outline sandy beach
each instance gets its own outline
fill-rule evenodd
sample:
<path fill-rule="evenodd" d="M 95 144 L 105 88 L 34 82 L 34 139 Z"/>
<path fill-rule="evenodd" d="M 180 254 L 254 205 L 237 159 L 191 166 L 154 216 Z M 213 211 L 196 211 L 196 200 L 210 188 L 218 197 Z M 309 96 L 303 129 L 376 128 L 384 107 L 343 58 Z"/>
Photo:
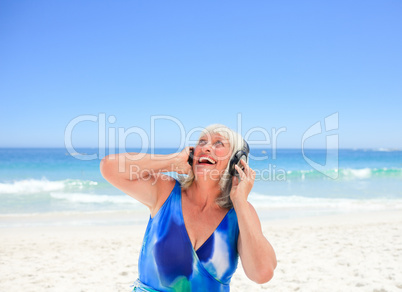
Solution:
<path fill-rule="evenodd" d="M 127 213 L 89 214 L 74 219 L 71 215 L 37 215 L 20 217 L 1 216 L 0 221 L 14 227 L 0 227 L 0 291 L 131 291 L 130 285 L 137 279 L 137 263 L 143 235 L 145 231 L 145 221 L 131 219 L 139 215 Z M 282 220 L 263 221 L 263 232 L 274 247 L 277 254 L 278 264 L 274 277 L 269 283 L 261 285 L 256 284 L 247 279 L 240 265 L 232 280 L 231 291 L 393 291 L 402 291 L 402 213 L 397 211 L 373 212 L 353 213 Z M 84 223 L 86 217 L 116 223 L 109 225 L 99 224 L 95 226 L 76 224 L 78 219 Z M 53 226 L 41 223 L 55 222 Z"/>

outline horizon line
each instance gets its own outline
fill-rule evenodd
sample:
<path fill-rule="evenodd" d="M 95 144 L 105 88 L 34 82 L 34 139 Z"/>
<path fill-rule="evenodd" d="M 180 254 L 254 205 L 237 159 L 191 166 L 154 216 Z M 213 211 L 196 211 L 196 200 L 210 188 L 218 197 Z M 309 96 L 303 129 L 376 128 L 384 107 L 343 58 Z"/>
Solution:
<path fill-rule="evenodd" d="M 335 149 L 342 150 L 366 150 L 389 151 L 402 151 L 402 148 L 390 147 L 340 147 L 336 148 L 332 147 L 328 148 L 318 147 L 304 147 L 304 149 L 313 150 L 337 150 Z M 0 146 L 0 149 L 63 149 L 68 150 L 66 147 L 54 146 Z M 85 146 L 75 147 L 71 149 L 102 149 L 106 150 L 109 147 L 102 147 L 104 148 L 97 147 Z M 148 147 L 145 149 L 184 149 L 172 146 L 167 146 L 165 147 Z M 278 147 L 275 149 L 301 149 L 301 147 Z M 272 149 L 272 147 L 260 147 L 256 146 L 251 149 L 262 149 L 260 150 Z M 142 149 L 142 147 L 127 147 L 124 149 Z M 119 148 L 114 148 L 115 150 L 119 150 Z"/>

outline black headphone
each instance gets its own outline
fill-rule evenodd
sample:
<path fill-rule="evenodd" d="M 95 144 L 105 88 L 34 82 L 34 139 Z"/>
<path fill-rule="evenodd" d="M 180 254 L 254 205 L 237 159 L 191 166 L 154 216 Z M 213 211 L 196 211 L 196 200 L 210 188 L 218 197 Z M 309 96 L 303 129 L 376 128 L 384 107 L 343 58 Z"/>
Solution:
<path fill-rule="evenodd" d="M 190 166 L 194 165 L 193 164 L 194 150 L 194 148 L 190 148 L 189 157 L 188 156 L 188 161 L 187 161 Z"/>
<path fill-rule="evenodd" d="M 249 151 L 249 146 L 247 142 L 244 139 L 243 141 L 244 145 L 242 149 L 236 152 L 235 154 L 230 161 L 229 168 L 229 174 L 232 176 L 236 176 L 238 177 L 239 175 L 236 169 L 235 170 L 235 165 L 239 165 L 239 167 L 243 169 L 243 167 L 240 163 L 240 159 L 241 161 L 243 159 L 247 164 Z"/>
<path fill-rule="evenodd" d="M 242 149 L 237 151 L 234 155 L 230 161 L 229 166 L 229 174 L 232 176 L 238 176 L 238 173 L 236 169 L 235 170 L 235 165 L 239 164 L 241 159 L 245 160 L 246 162 L 248 161 L 249 147 L 248 143 L 244 140 L 243 141 L 244 145 Z M 190 148 L 190 154 L 189 152 L 188 162 L 191 166 L 193 165 L 194 149 L 195 148 Z M 239 167 L 243 168 L 240 164 Z"/>

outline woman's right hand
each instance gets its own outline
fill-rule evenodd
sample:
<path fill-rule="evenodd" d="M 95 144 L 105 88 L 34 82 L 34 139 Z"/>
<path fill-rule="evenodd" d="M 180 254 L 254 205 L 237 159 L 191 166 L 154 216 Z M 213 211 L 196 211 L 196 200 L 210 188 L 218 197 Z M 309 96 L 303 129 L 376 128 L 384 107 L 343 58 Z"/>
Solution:
<path fill-rule="evenodd" d="M 174 167 L 175 169 L 173 170 L 179 174 L 190 174 L 192 170 L 192 166 L 188 163 L 188 159 L 190 154 L 191 149 L 195 148 L 193 147 L 185 147 L 177 156 L 176 158 L 176 162 Z"/>

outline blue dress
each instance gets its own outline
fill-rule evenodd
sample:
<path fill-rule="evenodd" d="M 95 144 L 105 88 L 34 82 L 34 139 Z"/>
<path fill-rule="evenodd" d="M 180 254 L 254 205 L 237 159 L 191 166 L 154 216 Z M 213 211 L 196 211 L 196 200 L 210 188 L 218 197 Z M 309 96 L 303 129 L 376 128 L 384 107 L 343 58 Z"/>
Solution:
<path fill-rule="evenodd" d="M 181 185 L 176 181 L 174 188 L 157 214 L 149 220 L 139 258 L 139 278 L 134 285 L 134 291 L 230 291 L 229 285 L 231 278 L 237 267 L 238 261 L 237 242 L 239 230 L 235 209 L 230 209 L 215 231 L 196 252 L 193 247 L 184 224 L 181 199 Z"/>

